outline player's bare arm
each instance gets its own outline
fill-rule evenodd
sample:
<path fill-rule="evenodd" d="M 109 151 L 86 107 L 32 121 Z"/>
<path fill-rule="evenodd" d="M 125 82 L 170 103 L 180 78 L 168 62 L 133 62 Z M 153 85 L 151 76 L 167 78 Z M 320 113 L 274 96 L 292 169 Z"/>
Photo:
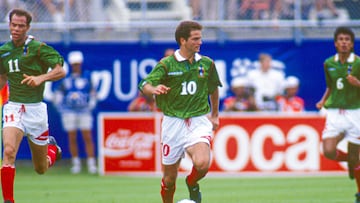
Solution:
<path fill-rule="evenodd" d="M 326 100 L 330 94 L 331 90 L 330 88 L 326 88 L 325 92 L 324 92 L 323 96 L 320 101 L 316 103 L 316 107 L 319 109 L 321 109 L 324 105 L 326 101 Z"/>
<path fill-rule="evenodd" d="M 1 74 L 0 77 L 0 89 L 2 89 L 5 85 L 7 82 L 7 75 L 5 74 Z"/>
<path fill-rule="evenodd" d="M 216 130 L 219 126 L 219 92 L 218 88 L 211 94 L 210 95 L 211 113 L 210 112 L 209 119 L 213 125 L 213 130 Z"/>
<path fill-rule="evenodd" d="M 44 82 L 49 81 L 55 81 L 65 77 L 66 74 L 65 71 L 60 64 L 57 64 L 53 69 L 45 74 L 40 75 L 36 76 L 30 76 L 26 74 L 23 74 L 24 79 L 21 82 L 21 84 L 25 84 L 34 87 L 38 86 Z"/>
<path fill-rule="evenodd" d="M 155 86 L 155 87 L 148 83 L 144 85 L 142 90 L 144 94 L 148 96 L 155 95 L 167 94 L 170 89 L 170 88 L 166 86 L 161 84 L 157 86 Z"/>

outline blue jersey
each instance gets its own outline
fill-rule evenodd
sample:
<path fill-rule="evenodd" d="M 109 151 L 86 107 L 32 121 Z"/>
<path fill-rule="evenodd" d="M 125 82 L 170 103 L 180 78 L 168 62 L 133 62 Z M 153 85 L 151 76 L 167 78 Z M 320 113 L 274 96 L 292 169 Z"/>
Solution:
<path fill-rule="evenodd" d="M 61 92 L 63 96 L 63 99 L 60 107 L 62 111 L 90 111 L 92 108 L 90 104 L 91 96 L 91 92 L 93 91 L 93 87 L 91 82 L 90 75 L 85 73 L 81 75 L 77 74 L 71 74 L 66 77 L 62 80 L 60 85 L 57 91 Z"/>

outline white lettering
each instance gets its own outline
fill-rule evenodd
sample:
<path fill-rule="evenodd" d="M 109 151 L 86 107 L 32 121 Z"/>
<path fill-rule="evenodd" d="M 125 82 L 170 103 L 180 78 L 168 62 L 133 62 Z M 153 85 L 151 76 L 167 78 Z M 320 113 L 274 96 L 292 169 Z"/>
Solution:
<path fill-rule="evenodd" d="M 156 65 L 157 63 L 157 61 L 153 59 L 145 59 L 141 61 L 139 67 L 139 75 L 141 78 L 145 78 L 151 71 Z M 146 70 L 150 69 L 149 70 L 149 71 Z"/>
<path fill-rule="evenodd" d="M 103 71 L 93 71 L 91 75 L 91 79 L 94 87 L 97 91 L 97 100 L 102 101 L 103 101 L 108 98 L 111 89 L 112 77 L 110 72 L 106 70 L 101 70 Z"/>
<path fill-rule="evenodd" d="M 302 170 L 320 170 L 320 151 L 319 144 L 320 142 L 318 133 L 313 127 L 306 125 L 297 125 L 292 127 L 286 136 L 283 131 L 278 125 L 267 125 L 262 125 L 255 129 L 251 136 L 248 133 L 245 129 L 237 125 L 227 125 L 221 128 L 217 133 L 214 138 L 212 151 L 214 160 L 217 164 L 218 167 L 224 171 L 238 171 L 242 170 L 248 166 L 250 159 L 257 170 L 264 171 L 275 171 L 280 169 L 285 166 L 289 170 L 297 171 Z M 229 157 L 229 148 L 228 143 L 230 139 L 235 139 L 237 144 L 235 156 L 232 158 Z M 191 160 L 187 160 L 184 166 L 191 167 Z M 273 144 L 269 146 L 269 141 Z M 278 148 L 280 150 L 273 151 Z"/>
<path fill-rule="evenodd" d="M 279 127 L 272 125 L 262 125 L 254 131 L 251 141 L 252 160 L 256 168 L 266 171 L 272 171 L 280 168 L 284 160 L 284 156 L 283 152 L 273 152 L 272 156 L 269 160 L 265 158 L 265 153 L 267 146 L 265 146 L 265 142 L 268 138 L 272 140 L 273 144 L 277 146 L 283 146 L 285 143 L 285 137 L 282 131 Z"/>
<path fill-rule="evenodd" d="M 320 162 L 319 137 L 320 137 L 315 129 L 310 126 L 306 125 L 297 125 L 290 130 L 287 137 L 288 143 L 293 144 L 286 151 L 286 163 L 287 167 L 291 170 L 319 170 L 320 166 Z M 305 155 L 304 159 L 300 160 L 300 155 Z M 305 138 L 305 140 L 300 142 L 300 138 Z"/>
<path fill-rule="evenodd" d="M 136 132 L 132 134 L 130 130 L 124 129 L 118 129 L 118 131 L 110 134 L 107 138 L 104 143 L 105 145 L 103 150 L 105 156 L 110 157 L 124 157 L 128 156 L 133 155 L 135 159 L 141 159 L 145 160 L 153 158 L 154 135 L 150 133 L 142 132 Z"/>
<path fill-rule="evenodd" d="M 214 139 L 213 151 L 214 153 L 214 158 L 220 168 L 226 171 L 236 171 L 240 170 L 245 167 L 248 162 L 250 157 L 249 140 L 249 136 L 246 130 L 240 126 L 234 125 L 229 125 L 220 129 L 216 135 Z M 230 159 L 227 152 L 228 150 L 227 146 L 229 138 L 234 138 L 237 142 L 238 146 L 237 147 L 237 152 L 234 158 Z"/>
<path fill-rule="evenodd" d="M 130 83 L 123 86 L 129 87 L 130 89 L 128 93 L 127 94 L 122 91 L 123 87 L 122 79 L 121 62 L 117 59 L 114 63 L 114 93 L 117 99 L 125 101 L 127 100 L 131 100 L 133 98 L 137 95 L 137 81 L 138 83 L 137 76 L 137 64 L 135 60 L 134 59 L 131 63 L 130 71 L 130 75 L 129 79 Z M 125 76 L 123 77 L 127 77 L 129 76 Z"/>

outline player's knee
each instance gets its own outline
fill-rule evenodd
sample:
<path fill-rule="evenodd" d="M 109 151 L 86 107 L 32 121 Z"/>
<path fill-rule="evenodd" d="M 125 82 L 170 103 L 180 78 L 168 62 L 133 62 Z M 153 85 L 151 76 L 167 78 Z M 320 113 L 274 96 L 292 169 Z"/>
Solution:
<path fill-rule="evenodd" d="M 198 172 L 202 173 L 206 173 L 208 171 L 210 164 L 209 165 L 209 160 L 204 158 L 205 159 L 199 159 L 194 162 L 194 166 Z"/>
<path fill-rule="evenodd" d="M 323 153 L 326 158 L 333 160 L 336 158 L 336 151 L 334 150 L 328 149 L 324 149 Z"/>
<path fill-rule="evenodd" d="M 175 186 L 176 180 L 176 176 L 165 176 L 167 177 L 163 177 L 163 181 L 166 186 L 166 187 L 171 188 Z"/>
<path fill-rule="evenodd" d="M 10 161 L 15 161 L 16 153 L 16 151 L 14 147 L 10 146 L 5 146 L 4 149 L 4 159 L 6 159 Z"/>

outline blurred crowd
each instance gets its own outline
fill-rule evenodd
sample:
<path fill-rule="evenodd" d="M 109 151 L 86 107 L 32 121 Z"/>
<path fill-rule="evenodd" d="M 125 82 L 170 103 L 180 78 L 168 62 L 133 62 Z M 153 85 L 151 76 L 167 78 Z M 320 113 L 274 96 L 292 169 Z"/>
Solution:
<path fill-rule="evenodd" d="M 300 18 L 304 20 L 311 19 L 337 18 L 339 15 L 338 10 L 332 0 L 304 0 L 300 1 L 292 0 L 225 0 L 224 13 L 227 13 L 224 17 L 225 20 L 254 20 L 287 19 L 298 19 Z M 210 2 L 209 0 L 190 0 L 190 4 L 193 10 L 193 15 L 194 19 L 212 20 L 216 20 L 219 14 L 218 5 Z"/>
<path fill-rule="evenodd" d="M 275 112 L 288 112 L 292 113 L 305 111 L 304 105 L 304 101 L 298 94 L 300 86 L 300 80 L 295 76 L 289 75 L 287 77 L 283 68 L 276 68 L 277 66 L 273 60 L 271 55 L 266 53 L 259 53 L 258 63 L 253 68 L 245 71 L 241 74 L 236 75 L 231 82 L 231 92 L 229 96 L 224 99 L 222 110 L 225 111 L 245 111 L 249 112 L 252 111 Z"/>
<path fill-rule="evenodd" d="M 186 5 L 191 11 L 191 17 L 195 20 L 271 20 L 280 19 L 284 20 L 295 19 L 312 20 L 335 19 L 343 19 L 350 18 L 349 12 L 355 9 L 353 1 L 344 1 L 339 8 L 332 0 L 239 0 L 223 0 L 219 1 L 201 0 L 186 0 Z M 82 21 L 80 22 L 109 20 L 111 17 L 111 7 L 115 7 L 121 13 L 121 8 L 128 8 L 129 11 L 134 10 L 139 10 L 142 5 L 140 0 L 51 0 L 0 0 L 0 19 L 6 20 L 6 16 L 9 10 L 16 7 L 28 9 L 33 13 L 35 22 L 47 22 L 52 21 L 56 22 L 73 21 Z M 174 8 L 176 6 L 168 6 L 171 4 L 178 5 L 180 0 L 164 0 L 164 2 L 160 1 L 147 6 L 147 10 L 157 6 L 157 10 Z"/>
<path fill-rule="evenodd" d="M 33 16 L 35 22 L 53 22 L 76 21 L 88 21 L 103 20 L 104 13 L 104 9 L 111 0 L 0 0 L 0 19 L 3 19 L 3 21 L 7 21 L 6 17 L 9 11 L 14 8 L 20 8 L 30 10 Z"/>

